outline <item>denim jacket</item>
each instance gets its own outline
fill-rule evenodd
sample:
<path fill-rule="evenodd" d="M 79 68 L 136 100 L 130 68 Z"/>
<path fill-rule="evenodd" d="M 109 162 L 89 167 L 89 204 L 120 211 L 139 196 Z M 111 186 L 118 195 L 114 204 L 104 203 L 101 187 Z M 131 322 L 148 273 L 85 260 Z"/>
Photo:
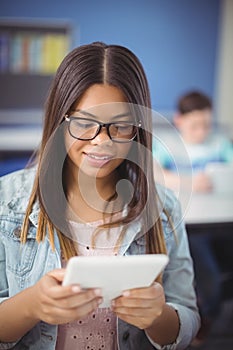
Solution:
<path fill-rule="evenodd" d="M 20 244 L 20 231 L 28 202 L 36 170 L 32 169 L 22 170 L 5 176 L 0 179 L 0 303 L 8 298 L 33 285 L 45 274 L 49 271 L 61 267 L 59 238 L 55 234 L 55 251 L 51 249 L 48 238 L 38 244 L 35 238 L 38 221 L 38 202 L 34 206 L 30 218 L 30 225 L 26 244 Z M 196 298 L 193 286 L 193 266 L 189 251 L 188 242 L 184 225 L 181 219 L 180 207 L 178 202 L 170 191 L 158 186 L 158 191 L 164 203 L 164 207 L 171 216 L 176 232 L 176 238 L 166 217 L 162 212 L 162 222 L 169 259 L 163 275 L 163 284 L 167 303 L 177 311 L 180 322 L 179 334 L 175 343 L 160 348 L 162 349 L 185 349 L 197 332 L 200 322 L 196 302 Z M 15 343 L 5 343 L 0 341 L 0 349 L 6 349 L 55 350 L 57 334 L 57 326 L 48 324 L 42 321 Z M 118 350 L 147 350 L 159 348 L 147 336 L 145 332 L 123 321 L 118 319 L 117 329 L 118 333 Z M 138 235 L 140 224 L 136 221 L 127 232 L 127 241 L 122 246 L 120 254 L 124 255 L 145 253 L 145 237 Z"/>

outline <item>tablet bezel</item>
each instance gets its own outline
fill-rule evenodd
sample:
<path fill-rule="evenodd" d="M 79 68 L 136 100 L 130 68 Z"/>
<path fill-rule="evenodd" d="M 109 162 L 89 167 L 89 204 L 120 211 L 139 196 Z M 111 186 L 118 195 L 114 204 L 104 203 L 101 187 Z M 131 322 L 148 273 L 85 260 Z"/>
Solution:
<path fill-rule="evenodd" d="M 67 264 L 65 276 L 63 281 L 63 285 L 79 284 L 82 289 L 93 288 L 101 288 L 103 295 L 103 302 L 99 307 L 109 307 L 111 300 L 123 294 L 123 291 L 135 288 L 141 288 L 150 286 L 166 266 L 169 260 L 167 255 L 163 254 L 145 254 L 143 255 L 113 256 L 82 256 L 72 257 Z"/>

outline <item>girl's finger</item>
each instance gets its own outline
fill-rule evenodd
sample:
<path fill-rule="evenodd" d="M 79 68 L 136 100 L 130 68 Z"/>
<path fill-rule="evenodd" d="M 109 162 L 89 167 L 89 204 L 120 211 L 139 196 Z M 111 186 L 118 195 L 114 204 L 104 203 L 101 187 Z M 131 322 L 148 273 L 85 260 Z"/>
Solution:
<path fill-rule="evenodd" d="M 117 308 L 121 307 L 134 308 L 144 309 L 148 308 L 152 308 L 154 304 L 155 304 L 154 299 L 148 299 L 134 298 L 130 298 L 122 297 L 115 300 L 113 300 L 111 305 L 114 310 Z"/>
<path fill-rule="evenodd" d="M 97 300 L 101 299 L 101 297 L 98 290 L 94 290 L 90 289 L 92 290 L 83 290 L 72 295 L 67 296 L 59 299 L 55 299 L 51 300 L 51 304 L 53 305 L 57 305 L 60 307 L 58 308 L 67 309 L 71 309 L 77 307 L 79 307 L 87 303 Z"/>
<path fill-rule="evenodd" d="M 117 307 L 116 309 L 115 307 L 113 311 L 119 316 L 120 315 L 126 315 L 130 316 L 134 318 L 137 317 L 135 318 L 145 317 L 146 314 L 146 317 L 150 317 L 155 315 L 157 313 L 151 308 L 139 308 L 121 307 Z"/>
<path fill-rule="evenodd" d="M 42 319 L 46 322 L 50 324 L 61 324 L 74 321 L 74 320 L 78 320 L 86 316 L 97 308 L 102 300 L 98 298 L 95 299 L 90 301 L 78 307 L 69 308 L 69 309 L 59 307 L 62 305 L 54 305 L 47 307 L 45 305 L 42 315 Z"/>
<path fill-rule="evenodd" d="M 122 297 L 133 298 L 150 299 L 154 299 L 164 294 L 162 285 L 161 284 L 154 282 L 151 286 L 143 288 L 138 288 L 124 291 L 122 295 L 124 296 Z"/>
<path fill-rule="evenodd" d="M 62 282 L 64 278 L 65 272 L 66 270 L 63 268 L 59 269 L 56 269 L 51 271 L 47 273 L 47 276 L 53 277 L 55 279 L 60 282 Z"/>

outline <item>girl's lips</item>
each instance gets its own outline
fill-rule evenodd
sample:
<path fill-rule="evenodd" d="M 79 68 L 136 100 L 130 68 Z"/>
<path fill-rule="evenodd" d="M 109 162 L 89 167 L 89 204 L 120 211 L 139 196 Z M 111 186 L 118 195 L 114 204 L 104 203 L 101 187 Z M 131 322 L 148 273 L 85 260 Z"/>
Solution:
<path fill-rule="evenodd" d="M 106 154 L 88 153 L 84 153 L 85 159 L 89 164 L 95 167 L 99 167 L 103 166 L 114 158 L 112 157 L 114 156 Z"/>

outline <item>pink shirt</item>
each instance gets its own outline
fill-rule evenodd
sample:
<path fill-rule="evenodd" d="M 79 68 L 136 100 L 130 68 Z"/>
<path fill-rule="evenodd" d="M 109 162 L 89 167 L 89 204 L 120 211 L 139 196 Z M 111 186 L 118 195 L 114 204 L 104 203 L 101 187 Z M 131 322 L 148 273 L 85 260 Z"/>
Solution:
<path fill-rule="evenodd" d="M 117 333 L 116 329 L 117 319 L 115 314 L 108 308 L 99 308 L 93 312 L 93 313 L 82 319 L 77 321 L 61 325 L 58 326 L 58 335 L 56 347 L 56 350 L 117 350 Z M 74 222 L 71 222 L 71 226 L 73 235 L 73 239 L 79 243 L 79 255 L 115 255 L 116 253 L 114 249 L 119 233 L 120 228 L 115 228 L 111 229 L 111 234 L 107 230 L 98 234 L 95 239 L 95 249 L 92 248 L 92 242 L 93 234 L 100 222 L 96 222 L 88 224 L 82 224 Z M 65 266 L 64 261 L 62 266 Z"/>

